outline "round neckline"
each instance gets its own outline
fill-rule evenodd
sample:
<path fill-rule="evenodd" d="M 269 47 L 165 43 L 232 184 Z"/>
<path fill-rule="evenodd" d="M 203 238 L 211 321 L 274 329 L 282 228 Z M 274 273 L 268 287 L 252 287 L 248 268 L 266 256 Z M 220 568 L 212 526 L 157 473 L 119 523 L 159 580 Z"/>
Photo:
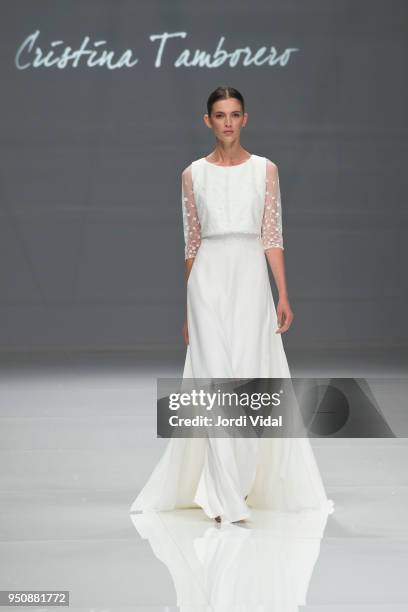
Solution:
<path fill-rule="evenodd" d="M 203 158 L 206 163 L 212 166 L 219 168 L 234 168 L 239 167 L 246 164 L 247 163 L 253 158 L 253 154 L 251 154 L 251 156 L 243 162 L 239 163 L 241 164 L 227 165 L 229 166 L 223 165 L 219 165 L 212 162 L 209 162 L 204 156 Z"/>

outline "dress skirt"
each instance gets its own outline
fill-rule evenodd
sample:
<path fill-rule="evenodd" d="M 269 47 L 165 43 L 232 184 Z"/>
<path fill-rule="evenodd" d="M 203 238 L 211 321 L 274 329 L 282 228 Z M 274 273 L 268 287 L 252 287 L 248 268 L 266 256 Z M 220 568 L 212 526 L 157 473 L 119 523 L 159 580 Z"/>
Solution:
<path fill-rule="evenodd" d="M 318 468 L 308 438 L 172 438 L 147 482 L 131 506 L 130 512 L 141 510 L 166 510 L 201 507 L 209 518 L 220 516 L 224 521 L 233 522 L 250 517 L 250 508 L 292 511 L 323 509 L 332 512 L 334 503 L 327 498 Z M 254 234 L 230 233 L 203 238 L 187 281 L 187 310 L 189 337 L 183 374 L 183 378 L 291 378 L 281 334 L 277 333 L 277 316 L 269 279 L 267 262 L 260 237 Z"/>

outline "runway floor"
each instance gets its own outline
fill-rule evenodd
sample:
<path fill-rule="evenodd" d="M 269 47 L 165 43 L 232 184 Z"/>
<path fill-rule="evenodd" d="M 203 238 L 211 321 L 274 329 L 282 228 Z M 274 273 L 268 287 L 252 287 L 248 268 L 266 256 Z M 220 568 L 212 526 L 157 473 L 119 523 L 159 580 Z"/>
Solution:
<path fill-rule="evenodd" d="M 143 610 L 150 611 L 237 610 L 293 612 L 299 609 L 317 612 L 399 612 L 408 609 L 407 569 L 408 565 L 408 438 L 336 439 L 311 439 L 329 498 L 335 499 L 335 513 L 326 517 L 308 515 L 295 517 L 256 511 L 250 524 L 216 527 L 199 509 L 145 516 L 128 514 L 130 506 L 168 441 L 156 438 L 156 377 L 181 376 L 183 352 L 154 353 L 2 354 L 0 358 L 0 590 L 69 590 L 71 610 Z M 384 377 L 394 380 L 386 387 L 375 389 L 379 403 L 392 426 L 402 432 L 407 421 L 408 382 L 405 355 L 378 355 L 371 353 L 329 355 L 301 353 L 288 356 L 293 376 L 341 376 Z M 397 402 L 399 409 L 387 415 L 389 403 Z"/>

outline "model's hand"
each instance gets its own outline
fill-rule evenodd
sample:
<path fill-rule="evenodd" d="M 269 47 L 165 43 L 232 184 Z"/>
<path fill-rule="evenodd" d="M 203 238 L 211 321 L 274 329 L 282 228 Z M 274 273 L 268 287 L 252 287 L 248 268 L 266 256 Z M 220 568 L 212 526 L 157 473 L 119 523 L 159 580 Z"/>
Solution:
<path fill-rule="evenodd" d="M 189 340 L 188 329 L 187 318 L 186 318 L 183 324 L 182 332 L 185 343 L 187 345 L 189 344 Z"/>
<path fill-rule="evenodd" d="M 275 333 L 282 333 L 286 332 L 289 328 L 293 320 L 294 315 L 290 306 L 288 298 L 279 298 L 277 309 L 277 313 L 278 327 Z"/>

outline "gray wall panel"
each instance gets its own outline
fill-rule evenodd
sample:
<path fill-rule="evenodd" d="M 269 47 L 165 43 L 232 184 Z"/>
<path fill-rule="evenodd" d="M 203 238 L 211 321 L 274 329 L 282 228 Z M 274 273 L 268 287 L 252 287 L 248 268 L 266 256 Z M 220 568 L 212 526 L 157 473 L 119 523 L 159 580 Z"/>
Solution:
<path fill-rule="evenodd" d="M 183 346 L 180 330 L 185 308 L 184 260 L 179 173 L 191 161 L 212 151 L 213 137 L 202 121 L 207 96 L 218 84 L 230 84 L 241 90 L 248 102 L 249 122 L 242 135 L 243 147 L 278 163 L 281 184 L 286 262 L 290 294 L 296 322 L 285 338 L 286 347 L 371 348 L 408 347 L 406 260 L 408 169 L 406 109 L 407 95 L 406 67 L 408 6 L 405 2 L 361 1 L 225 1 L 221 4 L 178 1 L 96 1 L 60 3 L 3 2 L 0 9 L 0 74 L 3 92 L 0 101 L 0 350 L 105 348 L 118 349 L 150 345 Z M 60 40 L 77 50 L 86 35 L 91 45 L 102 38 L 117 57 L 128 47 L 140 61 L 135 67 L 117 69 L 78 67 L 16 69 L 15 54 L 26 37 L 39 29 L 38 45 L 49 50 L 51 41 Z M 288 47 L 298 48 L 286 66 L 175 67 L 175 59 L 184 49 L 214 51 L 222 36 L 226 50 L 275 46 L 279 54 Z M 187 32 L 186 37 L 167 44 L 161 67 L 154 67 L 157 46 L 148 36 L 165 32 Z"/>

